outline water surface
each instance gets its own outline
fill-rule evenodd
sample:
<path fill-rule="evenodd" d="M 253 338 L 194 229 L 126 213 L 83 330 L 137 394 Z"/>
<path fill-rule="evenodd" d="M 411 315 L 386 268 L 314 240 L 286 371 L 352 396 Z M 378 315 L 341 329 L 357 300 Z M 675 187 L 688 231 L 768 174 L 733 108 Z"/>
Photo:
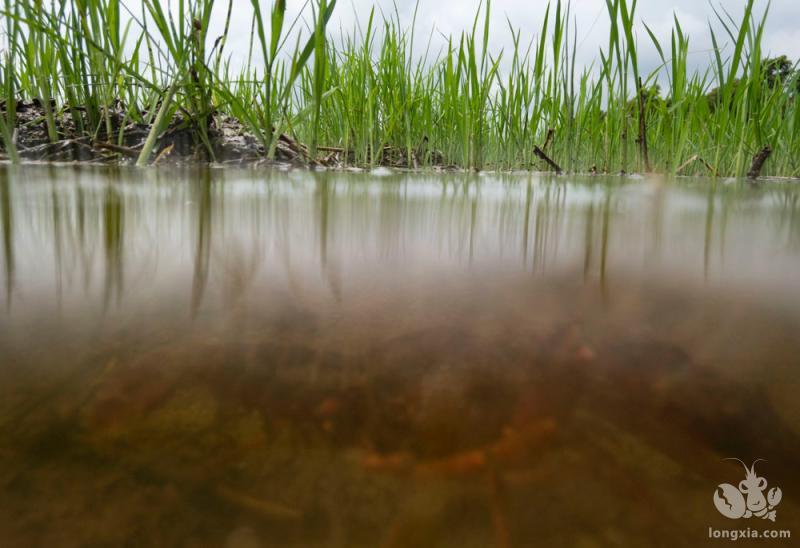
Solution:
<path fill-rule="evenodd" d="M 38 166 L 0 169 L 0 533 L 3 546 L 594 546 L 701 545 L 708 541 L 708 527 L 800 529 L 800 337 L 800 188 L 790 184 L 755 186 L 740 182 L 519 175 L 396 175 L 192 169 L 148 170 Z M 744 480 L 744 471 L 730 456 L 751 463 L 784 494 L 775 522 L 724 519 L 711 502 L 716 485 Z"/>

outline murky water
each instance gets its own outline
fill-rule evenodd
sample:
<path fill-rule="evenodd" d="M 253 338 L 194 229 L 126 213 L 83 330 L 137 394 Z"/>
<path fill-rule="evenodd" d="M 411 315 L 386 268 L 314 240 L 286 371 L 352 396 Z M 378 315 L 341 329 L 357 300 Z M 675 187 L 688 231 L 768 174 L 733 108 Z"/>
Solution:
<path fill-rule="evenodd" d="M 100 168 L 30 167 L 0 169 L 0 540 L 1 546 L 653 546 L 705 545 L 711 528 L 800 529 L 800 187 L 788 184 L 754 187 L 744 183 L 520 176 L 319 174 L 226 170 L 141 171 Z M 775 523 L 757 518 L 730 520 L 717 512 L 712 497 L 718 484 L 743 481 L 744 469 L 729 457 L 757 463 L 757 473 L 783 492 Z"/>

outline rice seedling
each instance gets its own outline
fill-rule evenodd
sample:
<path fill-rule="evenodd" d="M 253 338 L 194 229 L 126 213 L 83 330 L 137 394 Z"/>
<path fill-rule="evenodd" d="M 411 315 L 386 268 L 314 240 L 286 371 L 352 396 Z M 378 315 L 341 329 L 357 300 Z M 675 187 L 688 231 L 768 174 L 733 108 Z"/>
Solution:
<path fill-rule="evenodd" d="M 754 158 L 767 149 L 772 153 L 759 171 L 768 175 L 800 176 L 799 71 L 786 60 L 777 76 L 775 60 L 764 59 L 763 39 L 768 10 L 757 14 L 754 0 L 748 0 L 738 16 L 718 7 L 708 30 L 714 48 L 708 69 L 694 70 L 689 60 L 690 40 L 677 17 L 666 43 L 645 22 L 640 36 L 636 0 L 606 0 L 610 34 L 593 65 L 577 69 L 578 34 L 568 3 L 555 0 L 546 8 L 541 28 L 530 38 L 508 22 L 512 47 L 506 51 L 489 51 L 491 1 L 478 3 L 470 30 L 448 38 L 436 52 L 432 33 L 424 49 L 419 47 L 416 13 L 405 29 L 397 12 L 385 14 L 375 10 L 334 43 L 328 29 L 336 0 L 307 0 L 300 17 L 286 21 L 286 0 L 274 0 L 266 12 L 258 0 L 251 0 L 250 42 L 245 61 L 225 49 L 233 1 L 177 0 L 168 7 L 155 0 L 143 0 L 139 12 L 121 0 L 57 0 L 20 3 L 4 0 L 2 13 L 7 41 L 0 69 L 4 106 L 0 120 L 0 137 L 9 160 L 25 157 L 36 143 L 13 136 L 40 127 L 47 143 L 79 138 L 134 150 L 139 166 L 150 163 L 156 150 L 166 149 L 166 129 L 183 132 L 208 161 L 220 160 L 218 142 L 224 117 L 235 120 L 258 146 L 257 154 L 270 159 L 291 152 L 304 161 L 351 165 L 454 166 L 466 169 L 553 169 L 582 172 L 652 172 L 741 176 L 752 170 Z M 662 65 L 647 73 L 640 65 L 642 47 L 654 47 Z M 40 108 L 36 118 L 17 116 L 18 101 L 34 101 Z M 226 20 L 221 37 L 208 34 L 212 15 Z M 147 128 L 146 136 L 134 138 L 126 133 L 131 123 Z"/>
<path fill-rule="evenodd" d="M 16 62 L 15 58 L 16 48 L 11 45 L 16 43 L 19 32 L 19 25 L 13 13 L 10 0 L 4 0 L 4 8 L 6 13 L 5 26 L 7 41 L 7 46 L 2 64 L 0 64 L 0 83 L 3 93 L 4 111 L 0 116 L 0 132 L 5 150 L 11 162 L 16 164 L 19 160 L 14 135 L 16 124 Z M 15 3 L 14 10 L 19 9 Z"/>

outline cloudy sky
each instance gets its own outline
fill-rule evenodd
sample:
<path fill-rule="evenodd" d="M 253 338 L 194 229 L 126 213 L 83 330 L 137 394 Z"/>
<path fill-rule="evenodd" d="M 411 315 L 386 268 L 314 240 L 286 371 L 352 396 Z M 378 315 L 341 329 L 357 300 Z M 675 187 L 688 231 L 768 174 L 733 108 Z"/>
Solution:
<path fill-rule="evenodd" d="M 690 63 L 697 67 L 708 67 L 711 44 L 708 28 L 709 21 L 720 30 L 716 36 L 725 36 L 716 19 L 710 3 L 705 0 L 639 0 L 636 14 L 641 65 L 647 71 L 660 63 L 641 22 L 645 22 L 664 44 L 668 44 L 674 13 L 690 37 Z M 512 48 L 507 19 L 522 32 L 522 39 L 526 42 L 535 37 L 541 27 L 547 0 L 492 0 L 490 47 L 493 53 Z M 471 27 L 479 0 L 420 0 L 417 18 L 417 35 L 426 38 L 434 28 L 434 49 L 442 45 L 441 35 L 456 35 Z M 598 49 L 607 46 L 609 23 L 604 0 L 572 0 L 572 11 L 578 30 L 578 64 L 585 67 L 599 58 Z M 771 0 L 764 49 L 771 54 L 785 54 L 795 61 L 800 57 L 800 0 Z M 388 15 L 393 14 L 397 3 L 401 24 L 410 25 L 415 5 L 412 0 L 339 0 L 330 27 L 330 34 L 335 40 L 340 34 L 340 28 L 349 33 L 355 27 L 357 19 L 366 24 L 371 6 Z M 235 0 L 228 49 L 234 56 L 234 63 L 246 55 L 252 11 L 248 0 Z M 745 0 L 714 0 L 716 6 L 722 6 L 739 21 L 743 12 Z M 221 32 L 227 1 L 217 0 L 218 17 L 212 30 L 212 37 Z M 294 16 L 305 2 L 301 0 L 287 0 L 289 12 Z M 759 17 L 767 7 L 767 0 L 757 0 L 755 12 Z M 272 1 L 262 1 L 263 10 L 268 11 Z"/>

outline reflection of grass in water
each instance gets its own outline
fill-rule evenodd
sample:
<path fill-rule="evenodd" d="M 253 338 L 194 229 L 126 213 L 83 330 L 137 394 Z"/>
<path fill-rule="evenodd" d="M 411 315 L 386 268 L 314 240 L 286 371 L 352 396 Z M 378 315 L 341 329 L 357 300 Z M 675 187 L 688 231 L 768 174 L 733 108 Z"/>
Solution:
<path fill-rule="evenodd" d="M 60 309 L 62 298 L 63 270 L 63 258 L 62 249 L 63 243 L 62 226 L 61 200 L 56 191 L 55 186 L 51 186 L 51 198 L 52 204 L 51 208 L 52 216 L 53 238 L 53 254 L 55 271 L 54 273 L 55 279 L 56 299 Z"/>
<path fill-rule="evenodd" d="M 789 187 L 772 193 L 779 206 L 778 224 L 786 232 L 789 243 L 800 248 L 800 195 L 793 188 Z"/>
<path fill-rule="evenodd" d="M 11 300 L 14 283 L 15 262 L 13 229 L 14 223 L 9 184 L 8 175 L 7 170 L 0 170 L 0 228 L 2 231 L 2 244 L 6 300 L 7 306 L 11 306 Z"/>
<path fill-rule="evenodd" d="M 106 273 L 104 295 L 105 306 L 107 307 L 112 297 L 116 297 L 118 302 L 124 292 L 123 281 L 124 268 L 123 263 L 124 241 L 124 204 L 119 191 L 109 184 L 106 188 L 103 200 L 103 226 Z"/>
<path fill-rule="evenodd" d="M 708 194 L 706 212 L 704 244 L 704 274 L 707 279 L 709 272 L 709 266 L 713 234 L 714 220 L 716 200 L 716 182 L 709 187 Z"/>
<path fill-rule="evenodd" d="M 196 206 L 196 220 L 194 269 L 191 298 L 192 315 L 196 314 L 201 306 L 208 279 L 211 243 L 212 215 L 212 186 L 211 175 L 207 170 L 203 170 L 200 175 L 200 180 L 193 183 L 194 199 Z"/>

